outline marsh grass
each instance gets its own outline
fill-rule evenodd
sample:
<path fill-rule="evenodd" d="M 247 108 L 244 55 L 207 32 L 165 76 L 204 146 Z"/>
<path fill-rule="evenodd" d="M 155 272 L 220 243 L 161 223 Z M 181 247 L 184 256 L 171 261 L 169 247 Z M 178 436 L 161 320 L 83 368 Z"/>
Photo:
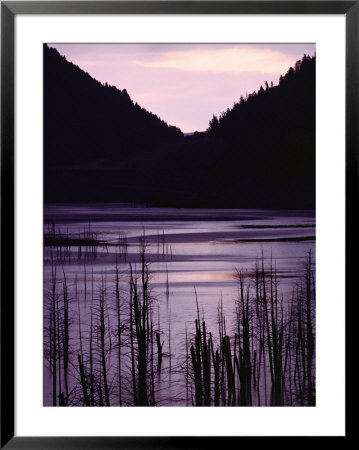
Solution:
<path fill-rule="evenodd" d="M 76 233 L 62 232 L 56 228 L 54 224 L 47 226 L 47 231 L 44 236 L 44 251 L 45 261 L 50 261 L 54 259 L 65 262 L 66 261 L 70 262 L 74 259 L 78 260 L 85 259 L 96 259 L 98 252 L 98 247 L 108 251 L 108 246 L 106 241 L 99 238 L 99 233 L 92 231 L 90 225 L 82 231 Z"/>
<path fill-rule="evenodd" d="M 194 320 L 195 330 L 190 345 L 186 336 L 186 347 L 188 354 L 186 361 L 186 383 L 191 382 L 191 391 L 195 393 L 193 404 L 197 406 L 241 406 L 264 405 L 279 406 L 288 405 L 315 406 L 315 286 L 311 252 L 309 252 L 302 280 L 293 290 L 291 302 L 287 305 L 279 295 L 277 274 L 271 260 L 269 270 L 264 267 L 264 258 L 257 262 L 254 280 L 245 282 L 244 272 L 237 271 L 238 292 L 235 304 L 235 319 L 232 334 L 227 334 L 226 319 L 223 313 L 223 305 L 221 300 L 218 307 L 218 334 L 216 338 L 208 331 L 204 320 L 200 321 L 197 297 L 197 316 Z"/>
<path fill-rule="evenodd" d="M 203 313 L 201 317 L 196 290 L 195 297 L 197 315 L 193 318 L 194 332 L 184 325 L 183 344 L 183 364 L 178 363 L 179 356 L 172 347 L 171 338 L 170 280 L 167 266 L 164 297 L 166 307 L 167 327 L 160 327 L 160 304 L 151 288 L 151 268 L 147 258 L 147 240 L 144 232 L 139 241 L 139 263 L 126 262 L 128 244 L 124 235 L 120 235 L 117 245 L 114 271 L 94 275 L 93 264 L 84 261 L 82 273 L 77 272 L 71 284 L 63 266 L 65 254 L 49 253 L 51 275 L 45 291 L 44 314 L 44 356 L 51 380 L 50 390 L 53 406 L 154 406 L 168 402 L 173 405 L 176 400 L 163 393 L 163 383 L 171 383 L 171 376 L 182 377 L 187 403 L 196 406 L 275 406 L 292 405 L 315 406 L 315 279 L 311 252 L 309 252 L 302 278 L 294 286 L 289 300 L 282 297 L 277 273 L 272 261 L 265 265 L 263 253 L 250 273 L 236 270 L 237 295 L 233 305 L 233 313 L 225 317 L 222 298 L 217 307 L 217 329 L 209 330 Z M 158 247 L 166 254 L 163 233 Z M 54 232 L 61 245 L 70 242 Z M 120 263 L 129 267 L 120 273 Z M 82 278 L 81 290 L 78 277 Z"/>

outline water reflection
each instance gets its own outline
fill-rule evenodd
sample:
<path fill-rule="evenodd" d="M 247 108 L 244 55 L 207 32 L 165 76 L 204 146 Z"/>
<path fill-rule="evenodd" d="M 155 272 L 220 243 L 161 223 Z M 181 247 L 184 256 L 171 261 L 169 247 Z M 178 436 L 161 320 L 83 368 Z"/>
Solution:
<path fill-rule="evenodd" d="M 117 344 L 118 337 L 116 309 L 116 290 L 124 305 L 122 320 L 128 320 L 130 296 L 130 268 L 141 276 L 140 236 L 146 235 L 146 262 L 148 266 L 150 295 L 154 305 L 153 318 L 157 330 L 154 335 L 154 348 L 158 348 L 156 333 L 163 344 L 161 367 L 156 376 L 156 405 L 194 405 L 195 393 L 190 391 L 191 382 L 183 374 L 193 362 L 184 356 L 190 354 L 189 341 L 193 338 L 195 318 L 199 315 L 213 335 L 213 346 L 217 345 L 216 336 L 219 324 L 218 305 L 221 300 L 228 334 L 234 336 L 237 331 L 235 302 L 239 293 L 237 270 L 242 271 L 242 278 L 255 293 L 256 267 L 263 256 L 264 276 L 270 278 L 270 267 L 275 268 L 277 296 L 287 306 L 292 301 L 293 287 L 300 282 L 309 250 L 315 265 L 315 218 L 313 212 L 298 211 L 224 210 L 173 210 L 120 207 L 116 205 L 51 205 L 45 207 L 45 234 L 48 224 L 54 223 L 58 232 L 77 240 L 83 229 L 89 229 L 107 245 L 96 250 L 96 257 L 85 258 L 86 251 L 79 252 L 79 245 L 68 244 L 68 252 L 64 258 L 55 259 L 57 267 L 56 283 L 56 302 L 61 313 L 64 284 L 63 273 L 66 277 L 71 318 L 70 338 L 72 352 L 69 358 L 74 369 L 72 387 L 77 396 L 81 388 L 77 356 L 82 343 L 83 349 L 90 342 L 91 330 L 98 317 L 98 300 L 103 293 L 106 306 L 105 320 L 108 348 L 106 357 L 108 376 L 113 380 L 118 374 L 119 368 Z M 250 388 L 230 394 L 244 404 L 261 405 L 298 404 L 291 395 L 285 394 L 285 389 L 292 390 L 292 386 L 271 388 L 271 377 L 262 375 L 260 385 L 243 378 L 242 384 L 249 383 Z M 54 265 L 54 249 L 47 247 L 45 252 L 44 279 L 45 297 L 51 296 Z M 44 403 L 53 403 L 53 366 L 45 360 Z M 126 370 L 130 370 L 129 351 L 127 347 L 120 351 L 123 366 L 122 376 L 130 383 Z M 111 405 L 119 405 L 118 389 L 115 385 L 110 393 Z M 45 327 L 50 328 L 53 315 L 47 311 L 45 301 Z M 269 370 L 269 361 L 261 361 L 255 370 Z M 130 342 L 128 330 L 124 324 L 124 345 Z M 84 372 L 89 371 L 90 361 L 84 356 Z M 239 342 L 231 340 L 230 345 L 238 348 Z M 100 339 L 99 330 L 95 326 L 96 340 Z M 298 375 L 293 375 L 292 383 L 298 383 Z M 126 239 L 119 245 L 119 235 Z M 142 288 L 140 278 L 138 284 L 140 293 Z M 45 353 L 51 355 L 51 350 L 45 348 Z M 49 346 L 54 336 L 50 334 Z M 98 375 L 100 384 L 102 375 Z"/>

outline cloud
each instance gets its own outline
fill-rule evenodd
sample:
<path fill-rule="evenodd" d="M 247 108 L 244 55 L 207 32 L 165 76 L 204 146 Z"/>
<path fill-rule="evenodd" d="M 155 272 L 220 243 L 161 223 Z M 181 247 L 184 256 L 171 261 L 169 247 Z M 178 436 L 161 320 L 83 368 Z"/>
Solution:
<path fill-rule="evenodd" d="M 132 99 L 148 110 L 156 114 L 168 123 L 178 126 L 185 132 L 206 129 L 213 114 L 219 115 L 241 97 L 258 89 L 265 81 L 277 83 L 280 75 L 285 73 L 305 53 L 314 54 L 315 44 L 232 44 L 51 44 L 55 47 L 71 61 L 78 65 L 96 79 L 127 90 Z"/>
<path fill-rule="evenodd" d="M 133 62 L 139 66 L 149 68 L 172 69 L 184 71 L 198 72 L 233 73 L 252 73 L 273 74 L 285 72 L 293 63 L 293 59 L 288 55 L 278 51 L 262 48 L 257 49 L 252 46 L 238 46 L 230 48 L 197 48 L 179 51 L 163 53 L 158 57 L 152 54 L 152 59 L 134 59 Z"/>

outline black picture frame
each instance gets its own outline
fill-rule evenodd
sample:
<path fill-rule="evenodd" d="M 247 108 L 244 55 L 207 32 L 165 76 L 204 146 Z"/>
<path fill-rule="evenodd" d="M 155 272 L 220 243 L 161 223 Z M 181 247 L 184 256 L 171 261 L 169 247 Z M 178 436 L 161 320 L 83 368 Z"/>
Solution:
<path fill-rule="evenodd" d="M 1 1 L 1 219 L 1 409 L 1 436 L 0 447 L 8 449 L 89 449 L 102 448 L 106 449 L 139 448 L 202 448 L 214 445 L 239 445 L 238 438 L 208 437 L 58 437 L 23 437 L 14 435 L 15 410 L 14 405 L 14 258 L 14 72 L 14 50 L 15 17 L 19 14 L 336 14 L 345 15 L 346 23 L 346 298 L 353 289 L 354 279 L 348 272 L 354 257 L 354 250 L 357 240 L 354 217 L 358 203 L 359 105 L 359 1 L 235 1 Z M 345 436 L 349 437 L 348 421 Z M 347 331 L 345 341 L 349 341 Z"/>

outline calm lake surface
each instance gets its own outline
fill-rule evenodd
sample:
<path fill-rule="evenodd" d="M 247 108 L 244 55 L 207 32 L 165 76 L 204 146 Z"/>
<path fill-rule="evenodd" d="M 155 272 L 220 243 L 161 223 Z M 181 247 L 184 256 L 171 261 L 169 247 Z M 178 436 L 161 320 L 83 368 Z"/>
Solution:
<path fill-rule="evenodd" d="M 44 235 L 68 236 L 67 246 L 46 245 L 44 249 L 44 343 L 44 405 L 54 405 L 53 350 L 51 324 L 54 323 L 51 303 L 55 286 L 57 311 L 60 316 L 66 277 L 69 314 L 69 354 L 66 405 L 83 405 L 83 382 L 77 356 L 82 352 L 85 371 L 90 369 L 88 352 L 91 326 L 93 331 L 98 317 L 97 304 L 101 289 L 106 291 L 105 332 L 107 372 L 111 405 L 131 405 L 130 351 L 128 345 L 129 336 L 123 324 L 123 349 L 118 350 L 118 333 L 115 298 L 116 277 L 118 273 L 123 320 L 128 319 L 130 264 L 136 274 L 141 271 L 139 239 L 145 242 L 145 257 L 149 272 L 149 285 L 152 301 L 152 319 L 163 343 L 163 361 L 154 378 L 155 390 L 155 404 L 159 406 L 192 406 L 195 396 L 188 380 L 189 344 L 196 331 L 197 303 L 201 320 L 205 321 L 208 332 L 218 335 L 218 307 L 221 300 L 228 336 L 236 332 L 235 306 L 239 290 L 238 271 L 242 271 L 244 282 L 252 288 L 256 265 L 264 265 L 264 271 L 275 270 L 277 295 L 282 303 L 289 305 L 293 291 L 303 277 L 306 261 L 311 250 L 312 269 L 315 269 L 315 211 L 176 209 L 133 207 L 119 204 L 71 205 L 44 205 Z M 268 374 L 255 391 L 251 401 L 254 406 L 271 404 Z M 56 397 L 65 392 L 64 367 L 60 348 L 56 368 Z M 93 253 L 81 237 L 94 236 L 100 244 Z M 300 403 L 293 395 L 287 395 L 283 404 L 296 405 Z M 58 348 L 64 333 L 61 325 L 57 324 Z M 98 331 L 91 334 L 93 346 L 98 345 Z M 118 381 L 119 363 L 123 379 Z"/>

